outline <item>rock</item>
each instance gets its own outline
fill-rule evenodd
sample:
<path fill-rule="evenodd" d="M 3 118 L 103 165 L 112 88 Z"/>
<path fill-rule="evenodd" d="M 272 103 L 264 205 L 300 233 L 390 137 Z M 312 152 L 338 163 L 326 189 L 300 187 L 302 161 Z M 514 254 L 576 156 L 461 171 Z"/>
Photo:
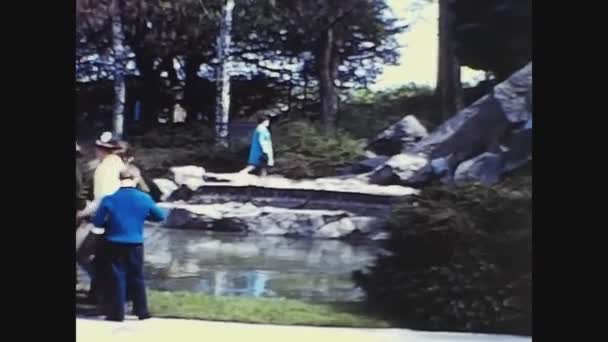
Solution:
<path fill-rule="evenodd" d="M 374 152 L 385 155 L 393 155 L 398 154 L 411 148 L 420 140 L 428 135 L 426 128 L 418 121 L 416 117 L 412 115 L 408 115 L 398 122 L 391 126 L 380 134 L 369 144 L 368 148 Z"/>
<path fill-rule="evenodd" d="M 400 184 L 406 181 L 416 174 L 416 172 L 427 165 L 427 159 L 423 157 L 415 155 L 402 153 L 392 157 L 386 163 L 375 170 L 370 176 L 369 183 L 382 185 L 395 184 Z"/>
<path fill-rule="evenodd" d="M 522 166 L 531 160 L 532 160 L 532 120 L 530 119 L 528 123 L 524 127 L 524 128 L 514 133 L 505 144 L 506 150 L 502 151 L 503 167 L 502 172 L 505 173 L 516 169 Z"/>
<path fill-rule="evenodd" d="M 372 151 L 366 150 L 364 153 L 365 158 L 371 159 L 374 158 L 378 157 L 379 155 Z"/>
<path fill-rule="evenodd" d="M 195 166 L 184 166 L 180 167 L 174 167 L 170 168 L 170 169 L 174 176 L 174 181 L 179 185 L 184 185 L 188 186 L 192 190 L 196 190 L 204 184 L 204 180 L 203 177 L 205 173 L 205 169 L 201 167 Z"/>
<path fill-rule="evenodd" d="M 383 240 L 387 240 L 390 238 L 390 234 L 387 232 L 379 232 L 375 234 L 371 236 L 370 235 L 370 239 L 374 241 Z"/>
<path fill-rule="evenodd" d="M 491 184 L 497 181 L 502 174 L 520 167 L 531 160 L 532 86 L 532 62 L 495 87 L 492 92 L 458 113 L 408 150 L 409 154 L 428 158 L 429 164 L 414 163 L 402 157 L 392 158 L 384 165 L 376 169 L 370 176 L 370 182 L 374 184 L 398 184 L 417 187 L 424 185 L 435 179 L 443 177 L 443 181 L 448 183 L 469 180 L 476 180 L 486 184 Z M 491 152 L 494 156 L 484 155 Z"/>
<path fill-rule="evenodd" d="M 360 217 L 351 217 L 350 220 L 354 225 L 357 231 L 361 232 L 363 234 L 368 234 L 372 232 L 381 231 L 385 223 L 384 219 L 373 217 L 364 217 L 358 216 Z"/>
<path fill-rule="evenodd" d="M 175 208 L 170 211 L 168 216 L 163 225 L 168 228 L 187 229 L 205 230 L 209 230 L 213 229 L 214 220 L 212 218 L 208 218 L 194 214 L 189 211 L 185 209 L 179 208 Z"/>
<path fill-rule="evenodd" d="M 157 186 L 161 193 L 161 200 L 164 201 L 176 190 L 180 187 L 172 181 L 168 179 L 160 178 L 156 178 L 158 179 L 153 179 L 153 183 Z"/>
<path fill-rule="evenodd" d="M 353 232 L 357 228 L 348 218 L 344 218 L 337 221 L 331 222 L 325 225 L 318 230 L 314 233 L 313 237 L 322 238 L 337 238 L 345 236 Z"/>
<path fill-rule="evenodd" d="M 493 92 L 483 97 L 458 113 L 416 144 L 409 152 L 414 153 L 423 153 L 434 159 L 454 154 L 456 164 L 487 151 L 493 145 L 502 137 L 516 126 L 531 119 L 532 64 L 529 64 L 495 87 Z"/>
<path fill-rule="evenodd" d="M 494 89 L 494 96 L 501 106 L 505 115 L 510 122 L 517 123 L 525 122 L 531 120 L 532 104 L 532 63 L 530 63 L 514 74 L 504 82 L 497 85 Z"/>
<path fill-rule="evenodd" d="M 400 186 L 381 186 L 369 184 L 365 178 L 361 178 L 349 177 L 347 180 L 342 177 L 332 177 L 320 178 L 313 180 L 294 180 L 279 176 L 259 177 L 250 175 L 207 173 L 205 176 L 209 179 L 213 179 L 213 182 L 208 181 L 205 185 L 210 186 L 216 185 L 237 187 L 248 186 L 254 186 L 272 189 L 307 190 L 322 191 L 345 192 L 354 192 L 362 194 L 389 196 L 404 196 L 418 193 L 416 189 Z"/>
<path fill-rule="evenodd" d="M 390 157 L 384 156 L 380 156 L 372 158 L 363 160 L 355 163 L 351 166 L 350 171 L 353 174 L 359 174 L 371 171 L 382 165 L 388 161 Z"/>
<path fill-rule="evenodd" d="M 302 237 L 339 238 L 345 238 L 355 231 L 365 235 L 381 230 L 384 220 L 375 217 L 363 216 L 353 217 L 352 213 L 336 210 L 313 210 L 287 209 L 272 207 L 257 207 L 252 205 L 233 202 L 229 203 L 206 205 L 175 203 L 162 203 L 158 205 L 162 208 L 170 211 L 168 217 L 163 225 L 167 228 L 188 229 L 200 229 L 216 231 L 226 231 L 249 232 L 262 235 L 277 235 Z"/>
<path fill-rule="evenodd" d="M 483 153 L 483 154 L 460 164 L 456 170 L 454 176 L 454 181 L 457 183 L 462 183 L 470 181 L 478 181 L 485 185 L 490 185 L 496 183 L 499 179 L 501 172 L 502 163 L 501 156 L 493 153 Z"/>
<path fill-rule="evenodd" d="M 169 202 L 182 201 L 189 201 L 192 197 L 194 195 L 194 191 L 189 188 L 189 187 L 185 185 L 181 185 L 178 189 L 174 191 L 169 195 L 165 201 Z"/>
<path fill-rule="evenodd" d="M 157 205 L 160 206 L 159 207 L 170 211 L 175 210 L 185 210 L 190 213 L 195 215 L 204 216 L 216 220 L 222 219 L 224 216 L 220 210 L 218 210 L 216 206 L 200 205 L 185 204 L 175 203 L 161 203 Z"/>

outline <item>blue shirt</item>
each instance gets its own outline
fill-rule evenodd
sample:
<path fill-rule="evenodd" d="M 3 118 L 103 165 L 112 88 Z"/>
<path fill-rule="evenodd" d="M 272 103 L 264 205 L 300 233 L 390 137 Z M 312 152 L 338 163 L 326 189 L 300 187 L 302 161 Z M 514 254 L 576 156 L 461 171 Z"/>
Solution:
<path fill-rule="evenodd" d="M 155 203 L 149 195 L 135 188 L 129 187 L 123 187 L 113 194 L 103 198 L 93 220 L 93 224 L 97 227 L 106 227 L 105 236 L 106 240 L 119 243 L 143 243 L 143 230 L 144 220 L 150 220 L 159 222 L 165 220 L 165 214 Z"/>

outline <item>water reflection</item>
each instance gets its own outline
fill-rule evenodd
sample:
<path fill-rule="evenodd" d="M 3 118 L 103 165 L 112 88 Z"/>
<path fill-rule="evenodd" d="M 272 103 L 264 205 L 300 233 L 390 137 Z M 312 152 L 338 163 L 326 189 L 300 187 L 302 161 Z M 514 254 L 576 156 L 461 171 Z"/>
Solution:
<path fill-rule="evenodd" d="M 149 287 L 160 290 L 177 291 L 192 291 L 220 296 L 278 297 L 304 299 L 311 301 L 355 301 L 361 299 L 362 292 L 354 286 L 350 278 L 351 272 L 372 262 L 379 249 L 377 246 L 366 244 L 357 245 L 336 240 L 297 240 L 278 237 L 251 236 L 247 237 L 225 234 L 213 234 L 197 231 L 171 230 L 160 228 L 151 228 L 146 230 L 146 272 Z"/>

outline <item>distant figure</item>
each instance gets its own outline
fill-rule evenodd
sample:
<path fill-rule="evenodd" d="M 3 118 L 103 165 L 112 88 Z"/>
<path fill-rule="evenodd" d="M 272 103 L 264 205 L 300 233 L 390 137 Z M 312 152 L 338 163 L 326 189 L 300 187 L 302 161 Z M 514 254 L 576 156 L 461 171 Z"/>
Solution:
<path fill-rule="evenodd" d="M 274 164 L 274 156 L 271 135 L 269 130 L 270 122 L 270 117 L 266 115 L 261 115 L 258 119 L 258 125 L 253 133 L 248 162 L 248 166 L 241 171 L 241 173 L 249 173 L 257 168 L 261 176 L 267 176 L 267 167 L 272 167 Z"/>
<path fill-rule="evenodd" d="M 106 227 L 103 243 L 109 270 L 108 293 L 106 320 L 113 321 L 123 321 L 125 314 L 125 304 L 127 297 L 127 287 L 129 291 L 129 296 L 133 301 L 134 314 L 141 320 L 150 318 L 147 302 L 143 271 L 144 246 L 143 226 L 146 219 L 154 221 L 161 221 L 165 219 L 165 214 L 155 203 L 149 195 L 137 189 L 136 185 L 138 181 L 136 176 L 137 172 L 130 166 L 120 172 L 121 187 L 117 192 L 111 195 L 104 197 L 93 219 L 93 224 L 97 227 Z"/>

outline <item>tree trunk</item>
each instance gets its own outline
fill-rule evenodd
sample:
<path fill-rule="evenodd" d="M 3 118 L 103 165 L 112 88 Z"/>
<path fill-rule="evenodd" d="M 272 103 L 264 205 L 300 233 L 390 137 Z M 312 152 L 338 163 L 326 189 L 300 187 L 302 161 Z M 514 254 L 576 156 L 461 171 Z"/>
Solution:
<path fill-rule="evenodd" d="M 135 59 L 136 58 L 137 67 L 141 75 L 142 82 L 141 101 L 142 99 L 141 112 L 141 122 L 145 128 L 149 128 L 156 124 L 157 120 L 158 105 L 160 97 L 160 71 L 154 69 L 154 56 L 144 49 L 136 49 Z"/>
<path fill-rule="evenodd" d="M 114 10 L 111 18 L 113 51 L 114 61 L 115 62 L 113 76 L 114 80 L 113 84 L 114 90 L 114 99 L 112 125 L 112 130 L 114 135 L 119 138 L 122 138 L 124 133 L 124 111 L 126 95 L 126 88 L 124 76 L 126 58 L 124 44 L 124 35 L 120 13 L 119 0 L 114 0 Z"/>
<path fill-rule="evenodd" d="M 196 92 L 199 79 L 197 74 L 201 64 L 202 64 L 202 58 L 198 56 L 190 56 L 186 58 L 185 73 L 185 79 L 184 96 L 184 107 L 187 112 L 186 122 L 190 122 L 195 120 L 197 115 L 198 102 L 197 99 L 200 94 L 197 96 Z"/>
<path fill-rule="evenodd" d="M 228 127 L 229 121 L 230 97 L 230 77 L 228 68 L 229 56 L 231 40 L 232 16 L 234 5 L 234 0 L 223 0 L 222 13 L 219 36 L 217 42 L 217 55 L 219 62 L 216 72 L 217 84 L 217 94 L 215 120 L 216 145 L 227 147 L 229 143 L 228 137 L 229 133 Z"/>
<path fill-rule="evenodd" d="M 334 60 L 334 33 L 333 28 L 329 27 L 326 31 L 322 33 L 321 44 L 321 48 L 319 62 L 320 97 L 321 107 L 321 117 L 324 131 L 330 134 L 335 132 L 337 118 L 338 100 L 337 91 L 334 82 L 337 75 L 337 64 Z"/>
<path fill-rule="evenodd" d="M 444 121 L 457 113 L 464 105 L 460 71 L 460 65 L 454 51 L 453 40 L 453 20 L 448 0 L 439 0 L 439 51 L 438 68 L 436 90 L 435 94 L 441 106 L 440 121 Z"/>

